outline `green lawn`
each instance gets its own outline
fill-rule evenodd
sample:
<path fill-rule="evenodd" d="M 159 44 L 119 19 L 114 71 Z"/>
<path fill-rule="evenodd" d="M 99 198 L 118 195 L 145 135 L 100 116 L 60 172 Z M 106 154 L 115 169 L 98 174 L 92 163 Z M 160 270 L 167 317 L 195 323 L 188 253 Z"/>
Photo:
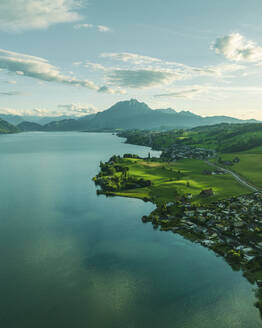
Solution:
<path fill-rule="evenodd" d="M 229 154 L 222 154 L 221 158 L 225 159 L 230 160 L 237 156 L 240 158 L 240 162 L 235 164 L 232 168 L 234 171 L 244 177 L 253 184 L 258 187 L 262 187 L 262 147 L 257 147 L 245 152 Z"/>
<path fill-rule="evenodd" d="M 176 191 L 181 195 L 188 193 L 193 194 L 193 202 L 200 203 L 228 198 L 242 194 L 249 193 L 249 190 L 237 182 L 229 175 L 217 175 L 213 176 L 205 175 L 201 172 L 205 169 L 210 169 L 210 167 L 202 161 L 198 160 L 182 160 L 174 163 L 152 162 L 147 162 L 143 160 L 131 159 L 125 159 L 123 166 L 128 166 L 130 175 L 152 181 L 152 186 L 145 188 L 140 188 L 118 192 L 114 194 L 121 196 L 140 198 L 148 197 L 148 198 L 152 199 L 152 197 L 159 200 L 173 201 L 177 198 Z M 215 195 L 207 200 L 199 196 L 201 191 L 212 187 Z M 183 177 L 176 181 L 176 171 L 183 173 Z"/>

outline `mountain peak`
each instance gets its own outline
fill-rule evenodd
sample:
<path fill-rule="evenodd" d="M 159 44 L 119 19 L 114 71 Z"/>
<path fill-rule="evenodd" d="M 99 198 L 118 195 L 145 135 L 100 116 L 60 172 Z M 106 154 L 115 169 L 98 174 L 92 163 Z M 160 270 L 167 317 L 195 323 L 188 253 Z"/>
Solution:
<path fill-rule="evenodd" d="M 141 114 L 151 111 L 150 107 L 146 104 L 135 99 L 129 99 L 131 100 L 117 102 L 117 103 L 110 108 L 109 109 L 108 111 L 113 112 L 124 113 L 126 114 L 127 112 Z"/>
<path fill-rule="evenodd" d="M 131 98 L 129 102 L 132 104 L 138 104 L 139 102 L 137 99 L 133 98 Z"/>

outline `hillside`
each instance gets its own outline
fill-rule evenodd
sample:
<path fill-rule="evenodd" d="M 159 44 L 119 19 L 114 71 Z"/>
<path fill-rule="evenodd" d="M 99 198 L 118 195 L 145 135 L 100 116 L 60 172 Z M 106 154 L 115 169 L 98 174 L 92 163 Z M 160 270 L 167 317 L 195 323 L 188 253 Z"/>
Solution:
<path fill-rule="evenodd" d="M 96 116 L 93 114 L 76 119 L 66 119 L 53 121 L 49 123 L 42 126 L 42 130 L 47 131 L 80 131 L 84 130 L 88 127 L 89 121 L 90 121 Z"/>
<path fill-rule="evenodd" d="M 18 129 L 24 132 L 27 131 L 41 131 L 43 128 L 40 124 L 32 122 L 25 121 L 20 123 L 17 126 Z"/>
<path fill-rule="evenodd" d="M 19 129 L 11 124 L 1 119 L 0 120 L 0 134 L 15 133 L 19 132 Z"/>
<path fill-rule="evenodd" d="M 137 130 L 123 131 L 119 133 L 119 136 L 127 138 L 128 143 L 148 146 L 158 150 L 163 150 L 174 144 L 192 145 L 205 148 L 214 149 L 219 152 L 226 153 L 236 152 L 248 150 L 258 146 L 262 146 L 262 123 L 251 123 L 234 124 L 222 123 L 217 125 L 207 126 L 201 126 L 190 129 L 175 129 L 164 132 L 150 131 L 142 130 L 144 131 Z"/>

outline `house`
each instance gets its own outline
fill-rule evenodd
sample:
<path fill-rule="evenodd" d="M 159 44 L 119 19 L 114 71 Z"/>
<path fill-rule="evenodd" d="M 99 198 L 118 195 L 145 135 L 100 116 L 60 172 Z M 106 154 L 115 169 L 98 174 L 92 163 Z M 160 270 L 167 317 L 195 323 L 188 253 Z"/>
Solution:
<path fill-rule="evenodd" d="M 213 189 L 211 187 L 210 189 L 206 189 L 201 191 L 200 194 L 200 196 L 206 197 L 210 197 L 214 195 Z"/>

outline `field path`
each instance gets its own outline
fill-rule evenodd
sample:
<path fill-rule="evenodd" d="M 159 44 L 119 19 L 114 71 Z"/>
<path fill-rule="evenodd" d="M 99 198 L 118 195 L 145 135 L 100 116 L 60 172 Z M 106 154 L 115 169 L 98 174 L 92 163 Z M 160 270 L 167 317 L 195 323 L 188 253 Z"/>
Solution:
<path fill-rule="evenodd" d="M 241 177 L 234 172 L 228 169 L 226 169 L 208 161 L 205 162 L 208 164 L 208 165 L 221 170 L 224 172 L 229 174 L 233 176 L 235 179 L 237 181 L 254 192 L 260 192 L 260 190 L 256 187 L 252 185 L 246 181 Z"/>

